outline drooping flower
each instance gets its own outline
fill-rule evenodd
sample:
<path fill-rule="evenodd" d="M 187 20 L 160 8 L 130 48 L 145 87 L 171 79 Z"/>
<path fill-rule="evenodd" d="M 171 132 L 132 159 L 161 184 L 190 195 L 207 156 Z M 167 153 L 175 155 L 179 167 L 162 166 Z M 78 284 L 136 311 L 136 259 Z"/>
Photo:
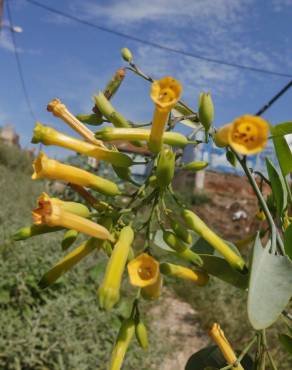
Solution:
<path fill-rule="evenodd" d="M 209 330 L 209 335 L 218 346 L 224 357 L 226 361 L 229 365 L 233 365 L 236 363 L 237 359 L 235 353 L 230 344 L 225 336 L 223 331 L 217 323 L 214 323 L 212 326 L 210 332 Z M 240 364 L 236 366 L 231 367 L 233 368 L 231 369 L 238 370 L 244 370 L 242 366 Z"/>
<path fill-rule="evenodd" d="M 58 161 L 48 158 L 42 151 L 40 153 L 33 163 L 34 172 L 31 179 L 38 179 L 45 178 L 61 180 L 81 186 L 89 187 L 94 189 L 106 195 L 117 195 L 120 193 L 117 185 L 111 181 L 98 176 L 92 174 L 86 171 L 73 166 L 63 164 Z"/>
<path fill-rule="evenodd" d="M 122 277 L 130 250 L 130 248 L 134 238 L 134 232 L 130 226 L 125 226 L 121 231 L 117 242 L 114 247 L 107 265 L 105 274 L 102 282 L 100 286 L 98 291 L 99 299 L 99 303 L 100 307 L 108 311 L 119 301 L 120 295 L 120 289 Z"/>
<path fill-rule="evenodd" d="M 78 209 L 79 205 L 78 203 L 70 202 L 72 204 L 66 205 L 67 202 L 63 202 L 57 199 L 51 198 L 46 194 L 44 193 L 38 198 L 38 208 L 34 209 L 32 213 L 34 224 L 37 225 L 60 226 L 65 228 L 72 229 L 91 236 L 95 238 L 100 239 L 114 241 L 114 239 L 106 228 L 92 221 L 78 215 L 71 211 L 75 209 Z M 68 209 L 64 209 L 64 206 L 68 206 Z M 81 203 L 80 206 L 84 206 Z"/>
<path fill-rule="evenodd" d="M 256 116 L 248 115 L 244 115 L 236 119 L 231 123 L 224 126 L 218 130 L 214 137 L 214 140 L 217 146 L 223 147 L 229 145 L 236 151 L 241 154 L 246 155 L 250 155 L 255 154 L 263 150 L 267 144 L 269 129 L 269 124 L 263 118 Z"/>

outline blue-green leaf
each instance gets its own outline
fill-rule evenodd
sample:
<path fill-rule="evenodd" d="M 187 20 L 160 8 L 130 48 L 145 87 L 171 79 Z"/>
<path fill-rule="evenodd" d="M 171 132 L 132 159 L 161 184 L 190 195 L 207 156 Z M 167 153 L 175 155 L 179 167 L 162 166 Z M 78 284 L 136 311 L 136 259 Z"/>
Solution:
<path fill-rule="evenodd" d="M 251 324 L 257 331 L 268 327 L 275 322 L 288 303 L 292 295 L 292 263 L 287 256 L 274 255 L 269 253 L 269 246 L 263 248 L 258 235 L 254 246 L 250 270 L 250 275 L 247 307 L 249 320 Z"/>
<path fill-rule="evenodd" d="M 292 155 L 291 151 L 287 142 L 283 136 L 273 136 L 273 141 L 278 160 L 283 176 L 285 176 L 292 172 Z"/>
<path fill-rule="evenodd" d="M 272 131 L 273 136 L 284 136 L 292 133 L 292 122 L 284 122 L 279 124 L 278 124 L 275 126 L 273 126 Z"/>
<path fill-rule="evenodd" d="M 213 255 L 199 254 L 203 261 L 203 267 L 209 274 L 214 276 L 221 280 L 222 280 L 238 288 L 242 289 L 246 289 L 248 285 L 248 274 L 243 274 L 232 268 L 228 262 L 224 258 Z"/>
<path fill-rule="evenodd" d="M 286 209 L 287 205 L 287 191 L 284 179 L 283 178 L 282 174 L 279 173 L 272 162 L 267 158 L 266 159 L 266 163 L 268 174 L 270 180 L 274 198 L 275 198 L 276 203 L 277 213 L 280 217 L 285 209 Z"/>

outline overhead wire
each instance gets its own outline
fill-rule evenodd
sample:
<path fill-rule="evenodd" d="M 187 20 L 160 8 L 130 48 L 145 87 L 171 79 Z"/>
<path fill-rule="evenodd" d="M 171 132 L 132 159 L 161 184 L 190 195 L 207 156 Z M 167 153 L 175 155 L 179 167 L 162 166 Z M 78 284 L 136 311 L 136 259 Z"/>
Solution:
<path fill-rule="evenodd" d="M 13 30 L 14 25 L 10 7 L 9 2 L 10 1 L 6 1 L 6 5 L 8 20 L 9 20 L 10 30 L 13 48 L 13 50 L 15 57 L 17 67 L 20 80 L 23 93 L 29 113 L 34 121 L 36 120 L 36 116 L 32 107 L 32 105 L 28 91 L 25 81 L 22 65 L 18 47 L 17 46 L 16 38 L 14 33 Z"/>
<path fill-rule="evenodd" d="M 196 59 L 211 63 L 227 66 L 244 70 L 281 77 L 285 77 L 292 78 L 292 74 L 282 72 L 267 70 L 267 69 L 244 65 L 232 62 L 229 62 L 219 59 L 208 57 L 190 52 L 173 48 L 147 40 L 141 38 L 136 36 L 119 31 L 106 27 L 97 24 L 60 10 L 39 2 L 35 0 L 25 0 L 29 3 L 33 5 L 48 11 L 55 14 L 60 15 L 66 18 L 95 29 L 115 35 L 129 40 L 147 45 L 154 48 L 166 51 Z"/>

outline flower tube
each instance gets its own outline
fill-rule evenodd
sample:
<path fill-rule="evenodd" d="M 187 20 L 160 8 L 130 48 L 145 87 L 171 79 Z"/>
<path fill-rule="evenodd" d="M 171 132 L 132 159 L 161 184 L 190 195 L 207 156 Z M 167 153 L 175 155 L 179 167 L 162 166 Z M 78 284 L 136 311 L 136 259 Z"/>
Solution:
<path fill-rule="evenodd" d="M 235 353 L 230 344 L 225 336 L 223 331 L 217 323 L 213 323 L 211 330 L 209 331 L 209 335 L 218 346 L 224 357 L 226 361 L 229 365 L 233 365 L 236 363 L 237 359 Z M 232 369 L 235 370 L 244 370 L 240 363 L 236 366 L 233 366 Z"/>
<path fill-rule="evenodd" d="M 38 208 L 34 209 L 32 213 L 34 224 L 37 225 L 60 226 L 65 228 L 72 229 L 91 236 L 98 239 L 109 240 L 113 242 L 114 240 L 108 230 L 104 227 L 92 221 L 80 216 L 66 210 L 59 204 L 45 194 L 42 194 L 38 200 Z"/>
<path fill-rule="evenodd" d="M 109 370 L 120 370 L 122 366 L 124 358 L 130 343 L 135 333 L 135 322 L 133 318 L 130 318 L 123 321 L 119 331 L 117 339 L 114 348 L 112 352 Z"/>
<path fill-rule="evenodd" d="M 161 263 L 160 266 L 160 271 L 165 275 L 179 278 L 192 281 L 198 285 L 199 286 L 204 286 L 208 283 L 209 279 L 209 277 L 207 273 L 202 271 L 195 271 L 183 266 L 173 264 L 169 263 Z"/>
<path fill-rule="evenodd" d="M 49 159 L 42 151 L 40 153 L 33 163 L 34 172 L 31 179 L 36 179 L 45 178 L 61 180 L 81 186 L 89 187 L 98 191 L 103 194 L 108 195 L 114 196 L 120 194 L 120 192 L 116 184 L 110 181 L 98 176 L 92 174 L 86 171 L 73 166 L 63 164 L 55 160 Z"/>
<path fill-rule="evenodd" d="M 139 140 L 148 142 L 150 138 L 151 131 L 149 129 L 137 128 L 118 128 L 106 127 L 101 130 L 97 131 L 95 134 L 96 137 L 104 141 L 125 140 Z M 164 131 L 163 133 L 162 140 L 164 144 L 181 147 L 185 147 L 188 143 L 187 138 L 183 135 L 177 132 Z"/>
<path fill-rule="evenodd" d="M 106 148 L 99 147 L 90 143 L 85 142 L 64 134 L 48 126 L 44 126 L 38 121 L 34 129 L 34 134 L 32 139 L 32 143 L 42 143 L 45 145 L 54 145 L 63 147 L 77 152 L 81 154 L 111 163 L 117 166 L 123 167 L 127 167 L 132 165 L 132 159 L 128 156 L 122 153 L 115 151 L 110 150 Z"/>
<path fill-rule="evenodd" d="M 98 290 L 99 300 L 100 307 L 108 311 L 119 301 L 120 295 L 120 289 L 122 277 L 130 250 L 130 248 L 134 238 L 134 232 L 130 226 L 125 226 L 121 231 L 117 242 L 115 245 L 106 268 L 105 276 Z"/>
<path fill-rule="evenodd" d="M 63 258 L 49 271 L 43 276 L 39 283 L 39 287 L 43 289 L 51 285 L 61 276 L 66 272 L 73 267 L 85 257 L 93 251 L 100 247 L 101 241 L 93 238 L 92 238 L 82 243 L 79 247 L 78 247 L 68 254 Z"/>
<path fill-rule="evenodd" d="M 269 124 L 263 118 L 256 116 L 248 115 L 244 115 L 234 120 L 233 122 L 222 127 L 218 130 L 214 137 L 214 141 L 218 147 L 224 147 L 229 145 L 236 151 L 241 154 L 246 155 L 250 155 L 255 154 L 263 150 L 267 143 L 269 131 Z"/>
<path fill-rule="evenodd" d="M 48 111 L 53 113 L 53 115 L 60 118 L 65 122 L 72 128 L 82 136 L 89 142 L 95 145 L 102 146 L 102 142 L 96 139 L 94 136 L 93 132 L 90 130 L 72 114 L 69 111 L 65 105 L 58 99 L 53 99 L 47 106 Z"/>
<path fill-rule="evenodd" d="M 171 77 L 165 77 L 160 80 L 156 81 L 155 80 L 152 84 L 150 96 L 155 104 L 156 108 L 155 108 L 149 142 L 148 146 L 150 150 L 155 153 L 159 152 L 161 148 L 163 134 L 168 117 L 171 110 L 175 105 L 179 99 L 181 94 L 182 88 L 181 84 L 178 81 Z"/>
<path fill-rule="evenodd" d="M 182 212 L 182 216 L 188 226 L 188 227 L 197 233 L 217 250 L 230 264 L 232 266 L 236 269 L 242 271 L 246 269 L 245 263 L 241 256 L 235 253 L 227 243 L 223 240 L 206 225 L 195 213 L 189 210 L 185 210 Z"/>

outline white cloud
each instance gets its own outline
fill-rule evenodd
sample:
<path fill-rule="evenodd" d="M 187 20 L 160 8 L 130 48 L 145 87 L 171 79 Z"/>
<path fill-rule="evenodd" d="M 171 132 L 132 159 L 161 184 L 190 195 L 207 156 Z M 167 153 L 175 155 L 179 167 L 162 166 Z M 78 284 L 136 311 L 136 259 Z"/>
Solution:
<path fill-rule="evenodd" d="M 14 48 L 10 33 L 7 31 L 3 29 L 0 36 L 0 48 L 2 48 L 8 51 L 14 51 Z M 21 51 L 20 49 L 17 51 Z"/>
<path fill-rule="evenodd" d="M 272 4 L 275 11 L 279 12 L 285 10 L 287 8 L 291 8 L 292 6 L 292 0 L 272 0 Z"/>

